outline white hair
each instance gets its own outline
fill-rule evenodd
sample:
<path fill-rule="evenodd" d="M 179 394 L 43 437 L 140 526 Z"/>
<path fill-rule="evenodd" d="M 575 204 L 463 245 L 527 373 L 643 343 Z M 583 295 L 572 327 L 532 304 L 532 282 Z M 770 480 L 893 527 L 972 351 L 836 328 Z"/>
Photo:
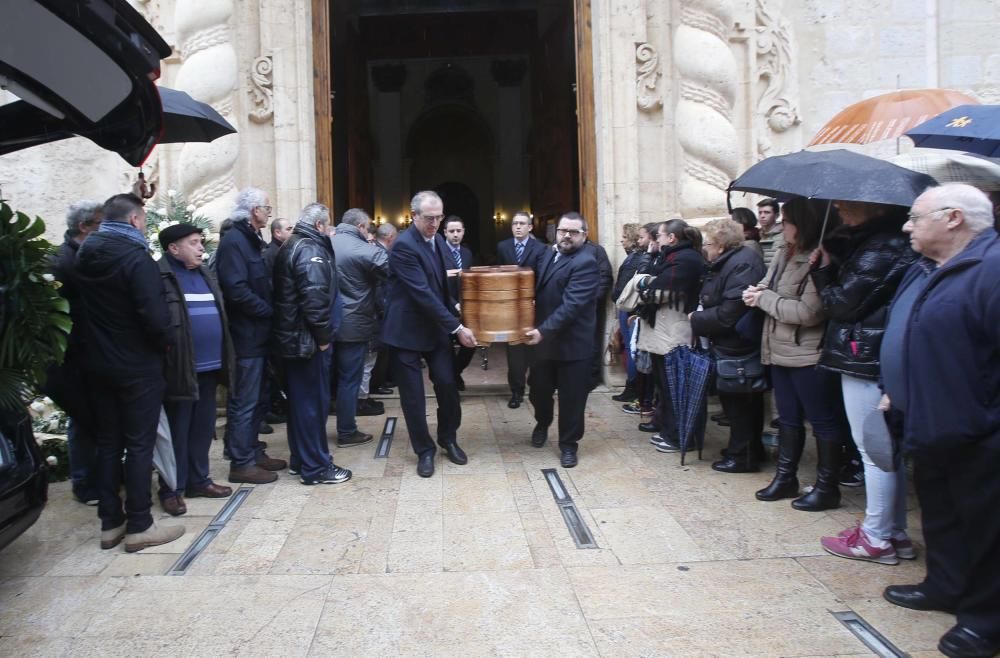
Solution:
<path fill-rule="evenodd" d="M 235 220 L 249 220 L 253 210 L 255 208 L 264 206 L 267 195 L 263 190 L 253 187 L 246 187 L 240 191 L 237 195 L 235 203 L 235 207 L 230 217 Z"/>
<path fill-rule="evenodd" d="M 298 223 L 314 226 L 319 222 L 329 224 L 330 216 L 328 207 L 318 202 L 314 202 L 305 206 L 300 213 L 298 219 Z"/>
<path fill-rule="evenodd" d="M 70 205 L 67 213 L 66 220 L 67 227 L 72 237 L 80 234 L 80 225 L 92 223 L 96 218 L 100 217 L 103 211 L 103 205 L 101 202 L 92 200 L 82 200 Z"/>
<path fill-rule="evenodd" d="M 412 199 L 410 207 L 412 213 L 421 213 L 421 207 L 426 200 L 435 200 L 442 203 L 440 196 L 436 192 L 428 190 L 418 192 Z"/>
<path fill-rule="evenodd" d="M 992 204 L 989 198 L 985 193 L 973 186 L 962 183 L 949 183 L 930 188 L 920 196 L 926 199 L 932 199 L 941 208 L 952 208 L 962 210 L 966 224 L 970 231 L 977 234 L 993 226 L 994 221 Z"/>

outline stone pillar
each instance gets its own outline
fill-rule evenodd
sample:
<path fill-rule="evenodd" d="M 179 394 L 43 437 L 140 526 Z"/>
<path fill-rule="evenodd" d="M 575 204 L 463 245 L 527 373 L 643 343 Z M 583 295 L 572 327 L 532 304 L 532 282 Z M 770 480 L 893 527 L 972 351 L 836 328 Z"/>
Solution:
<path fill-rule="evenodd" d="M 374 101 L 374 118 L 378 147 L 378 152 L 375 165 L 375 188 L 378 192 L 374 212 L 390 221 L 395 221 L 399 215 L 408 213 L 408 192 L 404 186 L 406 179 L 403 169 L 402 112 L 401 91 L 407 79 L 407 68 L 401 64 L 387 64 L 373 67 L 371 73 L 373 82 L 378 93 Z"/>
<path fill-rule="evenodd" d="M 193 98 L 210 104 L 239 131 L 240 123 L 234 110 L 234 92 L 238 87 L 238 68 L 236 51 L 232 42 L 230 23 L 233 13 L 233 0 L 177 0 L 175 8 L 176 31 L 182 62 L 175 81 L 176 87 L 189 93 Z M 210 143 L 187 143 L 181 150 L 178 168 L 179 187 L 197 208 L 197 212 L 220 222 L 230 215 L 236 191 L 234 169 L 239 159 L 240 137 L 238 132 L 220 138 Z"/>
<path fill-rule="evenodd" d="M 523 60 L 498 60 L 491 63 L 491 74 L 498 86 L 496 106 L 498 131 L 496 138 L 496 151 L 497 165 L 494 171 L 494 204 L 506 215 L 508 223 L 513 212 L 527 208 L 528 196 L 526 189 L 527 167 L 525 160 L 525 141 L 523 121 L 523 106 L 522 84 L 527 68 L 527 62 Z M 483 215 L 491 214 L 496 210 L 483 208 Z"/>

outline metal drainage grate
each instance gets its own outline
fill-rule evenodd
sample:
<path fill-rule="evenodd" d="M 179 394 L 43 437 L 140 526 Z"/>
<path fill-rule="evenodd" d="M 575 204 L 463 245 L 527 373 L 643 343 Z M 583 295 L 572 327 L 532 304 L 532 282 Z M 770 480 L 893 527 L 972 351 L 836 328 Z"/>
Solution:
<path fill-rule="evenodd" d="M 184 575 L 189 567 L 222 530 L 238 509 L 253 490 L 254 486 L 238 487 L 230 497 L 224 506 L 211 521 L 206 529 L 202 531 L 196 539 L 169 569 L 166 575 Z"/>
<path fill-rule="evenodd" d="M 554 469 L 541 469 L 569 531 L 578 549 L 599 548 L 596 543 L 585 522 L 567 490 L 562 482 L 558 472 Z"/>
<path fill-rule="evenodd" d="M 397 417 L 387 417 L 384 426 L 383 431 L 375 450 L 374 459 L 387 458 L 389 454 L 397 422 Z"/>
<path fill-rule="evenodd" d="M 886 638 L 865 620 L 853 611 L 845 611 L 841 612 L 832 612 L 833 616 L 839 621 L 873 652 L 882 658 L 907 658 L 908 654 L 902 651 Z"/>

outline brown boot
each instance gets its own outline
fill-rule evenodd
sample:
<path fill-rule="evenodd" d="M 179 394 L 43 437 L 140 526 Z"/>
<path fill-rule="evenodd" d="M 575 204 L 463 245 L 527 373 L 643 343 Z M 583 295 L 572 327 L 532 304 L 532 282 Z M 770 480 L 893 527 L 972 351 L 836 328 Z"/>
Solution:
<path fill-rule="evenodd" d="M 287 468 L 287 463 L 286 461 L 269 457 L 267 454 L 262 452 L 256 459 L 256 465 L 261 468 L 268 471 L 279 471 Z"/>
<path fill-rule="evenodd" d="M 228 482 L 236 484 L 242 483 L 255 484 L 265 484 L 275 482 L 278 478 L 277 474 L 253 464 L 240 467 L 231 467 L 228 478 Z"/>

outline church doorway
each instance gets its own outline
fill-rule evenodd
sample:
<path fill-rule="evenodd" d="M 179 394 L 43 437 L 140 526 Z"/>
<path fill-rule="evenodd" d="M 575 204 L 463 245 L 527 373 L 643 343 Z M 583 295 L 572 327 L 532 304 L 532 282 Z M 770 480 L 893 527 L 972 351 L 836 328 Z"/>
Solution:
<path fill-rule="evenodd" d="M 581 209 L 596 235 L 596 135 L 594 125 L 592 58 L 590 42 L 590 0 L 432 0 L 424 2 L 377 0 L 313 0 L 315 87 L 317 130 L 317 187 L 320 199 L 329 205 L 337 218 L 350 206 L 368 210 L 376 221 L 406 225 L 411 195 L 423 188 L 441 192 L 447 214 L 461 215 L 467 226 L 466 242 L 480 264 L 494 263 L 496 242 L 510 236 L 510 218 L 515 211 L 526 210 L 534 214 L 536 237 L 545 240 L 547 224 L 556 222 L 559 212 Z"/>

